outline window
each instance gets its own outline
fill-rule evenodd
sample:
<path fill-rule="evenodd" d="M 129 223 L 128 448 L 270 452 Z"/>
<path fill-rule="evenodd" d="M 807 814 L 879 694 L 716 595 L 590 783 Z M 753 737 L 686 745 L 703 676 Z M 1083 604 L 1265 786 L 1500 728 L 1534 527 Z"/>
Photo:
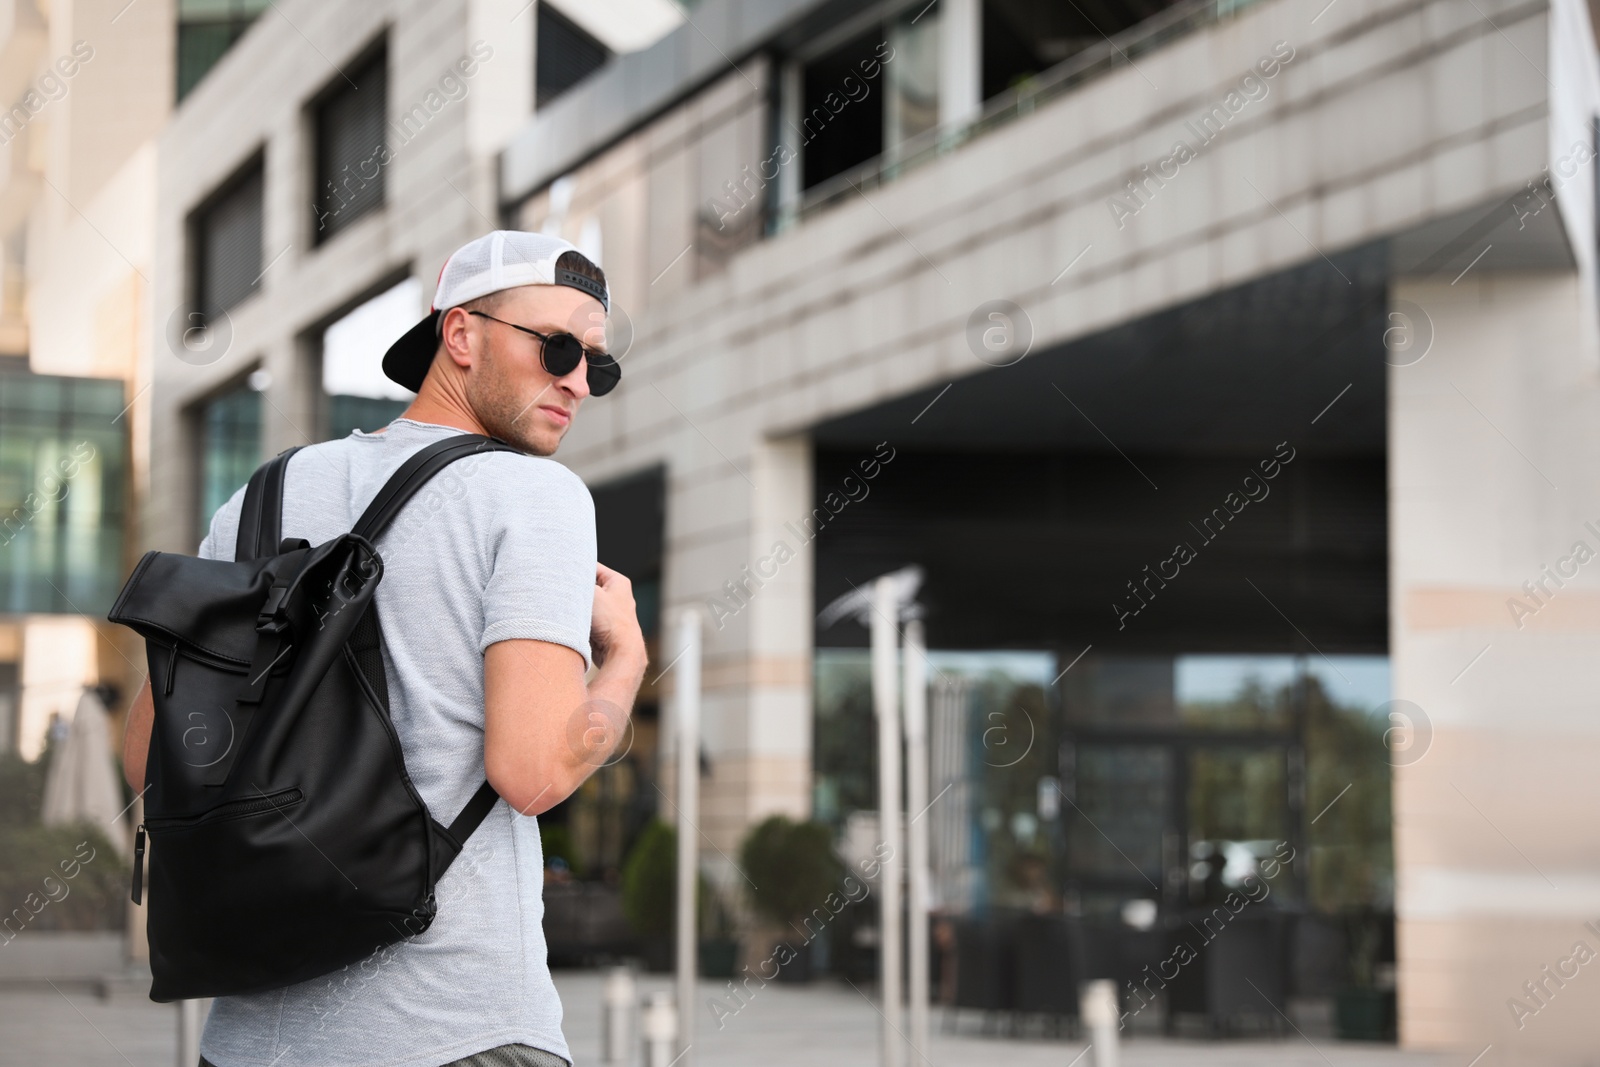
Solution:
<path fill-rule="evenodd" d="M 230 180 L 193 217 L 194 276 L 193 281 L 194 308 L 207 317 L 229 310 L 258 288 L 262 269 L 263 165 L 259 157 Z"/>
<path fill-rule="evenodd" d="M 414 278 L 409 278 L 356 307 L 327 328 L 322 335 L 322 389 L 325 400 L 323 433 L 325 439 L 341 438 L 356 430 L 372 431 L 384 427 L 406 408 L 413 394 L 388 379 L 382 372 L 381 361 L 388 347 L 419 320 L 425 302 L 420 283 Z"/>
<path fill-rule="evenodd" d="M 859 34 L 806 60 L 801 77 L 799 113 L 788 135 L 798 140 L 803 158 L 801 188 L 808 189 L 887 153 L 891 155 L 905 142 L 938 126 L 940 11 L 933 5 L 909 9 L 883 22 L 876 22 Z"/>
<path fill-rule="evenodd" d="M 539 3 L 536 27 L 536 107 L 541 108 L 583 80 L 606 63 L 611 56 L 607 47 L 547 3 Z"/>
<path fill-rule="evenodd" d="M 1017 85 L 1089 47 L 1097 45 L 1172 6 L 1173 0 L 1114 0 L 1101 4 L 1059 4 L 1038 0 L 988 0 L 982 4 L 982 96 L 986 100 Z"/>
<path fill-rule="evenodd" d="M 851 191 L 846 183 L 864 177 L 870 182 L 891 177 L 896 166 L 929 149 L 940 122 L 942 79 L 952 71 L 941 69 L 945 19 L 977 15 L 969 31 L 977 37 L 978 68 L 971 92 L 975 99 L 988 100 L 1169 7 L 1176 0 L 1112 0 L 1086 8 L 1042 0 L 978 0 L 975 7 L 947 13 L 939 3 L 865 3 L 860 18 L 828 29 L 799 48 L 793 59 L 797 74 L 784 85 L 779 137 L 801 155 L 798 190 L 784 190 L 785 203 L 801 191 L 809 208 Z M 955 105 L 968 95 L 957 88 Z M 860 168 L 867 173 L 839 178 Z"/>
<path fill-rule="evenodd" d="M 0 371 L 0 614 L 61 613 L 100 615 L 109 609 L 123 577 L 124 494 L 126 474 L 126 421 L 117 421 L 126 403 L 122 381 L 40 375 Z"/>
<path fill-rule="evenodd" d="M 649 471 L 595 487 L 592 494 L 596 517 L 599 559 L 607 565 L 629 576 L 632 582 L 640 625 L 647 642 L 655 642 L 659 629 L 666 489 L 664 468 L 654 468 Z"/>
<path fill-rule="evenodd" d="M 271 0 L 179 0 L 177 14 L 177 98 L 180 102 L 199 82 L 269 5 Z"/>
<path fill-rule="evenodd" d="M 201 538 L 208 532 L 212 516 L 248 479 L 262 460 L 261 433 L 261 395 L 246 385 L 241 385 L 202 404 L 198 413 L 200 440 L 198 531 Z"/>
<path fill-rule="evenodd" d="M 905 12 L 889 25 L 887 38 L 894 49 L 894 61 L 886 65 L 885 95 L 885 147 L 892 155 L 907 141 L 936 128 L 939 122 L 940 34 L 941 11 L 936 9 Z"/>
<path fill-rule="evenodd" d="M 881 27 L 876 27 L 806 64 L 803 74 L 802 104 L 796 130 L 784 132 L 800 141 L 803 164 L 802 187 L 809 188 L 880 155 L 884 139 L 884 108 L 873 81 L 881 78 L 881 57 L 889 55 Z"/>
<path fill-rule="evenodd" d="M 385 140 L 387 108 L 387 56 L 380 50 L 334 82 L 332 92 L 315 106 L 316 191 L 314 199 L 316 214 L 315 240 L 320 244 L 383 203 L 388 152 Z"/>

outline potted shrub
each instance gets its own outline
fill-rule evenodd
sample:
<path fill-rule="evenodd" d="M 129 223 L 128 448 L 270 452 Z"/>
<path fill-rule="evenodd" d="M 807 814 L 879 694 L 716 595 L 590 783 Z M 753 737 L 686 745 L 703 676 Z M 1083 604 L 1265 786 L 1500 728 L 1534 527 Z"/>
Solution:
<path fill-rule="evenodd" d="M 639 938 L 646 967 L 650 971 L 663 972 L 672 970 L 676 877 L 676 836 L 674 828 L 665 822 L 653 821 L 640 835 L 624 862 L 621 875 L 622 905 L 629 925 Z"/>
<path fill-rule="evenodd" d="M 770 817 L 752 829 L 741 847 L 741 864 L 752 886 L 749 892 L 754 912 L 783 930 L 778 943 L 788 945 L 790 953 L 777 954 L 779 980 L 806 981 L 810 977 L 811 941 L 819 931 L 815 920 L 808 929 L 805 921 L 819 908 L 824 916 L 831 913 L 825 902 L 838 890 L 844 870 L 833 848 L 831 830 L 817 822 L 795 822 L 781 815 Z"/>
<path fill-rule="evenodd" d="M 622 907 L 630 927 L 638 937 L 647 970 L 654 972 L 669 972 L 674 968 L 675 951 L 677 842 L 675 828 L 663 821 L 652 822 L 641 834 L 623 864 L 621 875 Z M 731 935 L 731 923 L 722 903 L 703 877 L 697 877 L 697 893 L 700 969 L 706 977 L 732 977 L 738 949 Z"/>
<path fill-rule="evenodd" d="M 1380 952 L 1383 939 L 1385 917 L 1369 912 L 1356 912 L 1345 917 L 1349 984 L 1335 994 L 1335 1030 L 1340 1039 L 1367 1040 L 1392 1040 L 1394 1036 L 1396 1008 L 1394 991 L 1378 981 Z"/>
<path fill-rule="evenodd" d="M 699 972 L 703 978 L 733 978 L 737 964 L 738 944 L 733 935 L 733 922 L 727 906 L 720 893 L 702 879 L 699 888 Z"/>

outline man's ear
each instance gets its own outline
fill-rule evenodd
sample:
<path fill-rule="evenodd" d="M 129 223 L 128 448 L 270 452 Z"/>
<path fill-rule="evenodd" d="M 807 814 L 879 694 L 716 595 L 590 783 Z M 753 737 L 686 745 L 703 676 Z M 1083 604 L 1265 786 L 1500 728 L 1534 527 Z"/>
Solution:
<path fill-rule="evenodd" d="M 457 307 L 446 312 L 443 319 L 441 333 L 441 346 L 450 360 L 463 369 L 469 368 L 472 362 L 471 337 L 471 318 L 467 310 Z"/>

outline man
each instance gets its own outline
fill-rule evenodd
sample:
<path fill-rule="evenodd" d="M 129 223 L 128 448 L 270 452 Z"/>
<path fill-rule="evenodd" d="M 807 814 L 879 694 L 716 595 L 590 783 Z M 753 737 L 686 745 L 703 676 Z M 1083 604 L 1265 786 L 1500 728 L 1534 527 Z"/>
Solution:
<path fill-rule="evenodd" d="M 439 916 L 428 929 L 335 974 L 268 993 L 216 999 L 204 1032 L 202 1064 L 214 1067 L 562 1067 L 571 1057 L 561 1032 L 561 1006 L 548 971 L 541 921 L 543 870 L 537 815 L 568 797 L 606 757 L 623 731 L 647 662 L 629 579 L 597 563 L 592 499 L 579 479 L 551 459 L 586 396 L 616 384 L 617 368 L 601 347 L 608 294 L 603 273 L 563 240 L 499 230 L 462 247 L 445 264 L 431 313 L 388 351 L 384 373 L 418 394 L 406 412 L 383 430 L 307 447 L 292 457 L 286 476 L 282 535 L 320 543 L 348 530 L 386 479 L 419 448 L 465 431 L 496 437 L 527 454 L 490 451 L 448 466 L 413 499 L 377 545 L 386 566 L 374 603 L 383 629 L 392 715 L 411 780 L 434 815 L 459 811 L 486 776 L 501 798 L 438 885 Z M 154 710 L 147 682 L 130 715 L 124 756 L 129 783 L 141 790 Z M 217 511 L 200 554 L 231 558 L 244 490 Z"/>

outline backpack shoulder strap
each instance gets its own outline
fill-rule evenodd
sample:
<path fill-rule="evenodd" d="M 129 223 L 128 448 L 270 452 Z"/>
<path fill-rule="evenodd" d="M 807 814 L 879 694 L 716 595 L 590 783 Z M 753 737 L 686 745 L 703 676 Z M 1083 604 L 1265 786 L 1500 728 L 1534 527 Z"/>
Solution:
<path fill-rule="evenodd" d="M 425 447 L 406 460 L 379 491 L 354 526 L 353 533 L 373 543 L 386 530 L 412 496 L 418 491 L 442 468 L 469 455 L 490 451 L 519 451 L 510 445 L 493 438 L 472 434 L 463 434 Z"/>
<path fill-rule="evenodd" d="M 250 478 L 240 514 L 235 553 L 235 561 L 245 561 L 276 553 L 281 541 L 282 502 L 288 461 L 300 447 L 296 446 L 281 453 L 259 467 Z"/>
<path fill-rule="evenodd" d="M 383 533 L 414 494 L 444 467 L 466 456 L 491 451 L 519 451 L 506 443 L 482 435 L 464 434 L 425 447 L 408 459 L 382 487 L 357 522 L 352 532 L 373 543 Z M 460 846 L 472 835 L 499 799 L 499 795 L 488 781 L 484 781 L 467 804 L 448 827 L 448 832 Z"/>
<path fill-rule="evenodd" d="M 468 803 L 448 827 L 448 831 L 455 841 L 463 845 L 483 821 L 500 797 L 492 785 L 485 779 Z"/>

